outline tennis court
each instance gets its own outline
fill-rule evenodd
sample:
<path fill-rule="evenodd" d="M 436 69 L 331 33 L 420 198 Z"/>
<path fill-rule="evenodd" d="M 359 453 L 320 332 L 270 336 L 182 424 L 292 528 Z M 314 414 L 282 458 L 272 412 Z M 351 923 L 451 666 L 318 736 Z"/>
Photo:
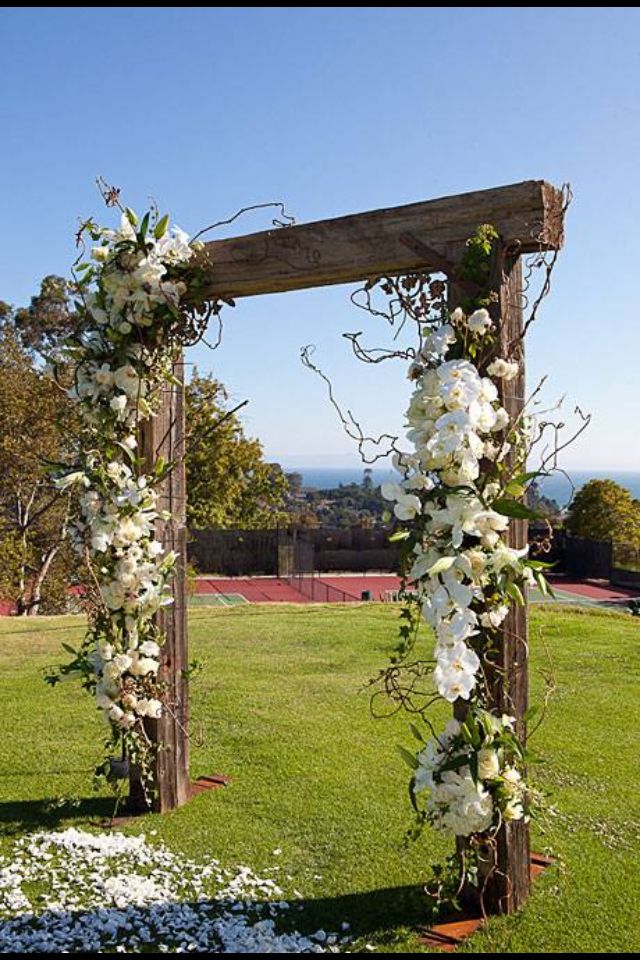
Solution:
<path fill-rule="evenodd" d="M 244 577 L 240 578 L 198 577 L 190 601 L 194 605 L 208 604 L 231 606 L 243 603 L 287 603 L 302 604 L 318 602 L 394 601 L 401 586 L 400 578 L 392 574 L 347 574 L 318 574 L 287 580 L 274 577 Z M 593 606 L 624 607 L 630 600 L 638 597 L 638 592 L 629 589 L 613 587 L 605 581 L 577 580 L 556 575 L 549 577 L 556 599 L 543 596 L 538 590 L 530 590 L 529 599 L 531 603 L 552 602 Z"/>

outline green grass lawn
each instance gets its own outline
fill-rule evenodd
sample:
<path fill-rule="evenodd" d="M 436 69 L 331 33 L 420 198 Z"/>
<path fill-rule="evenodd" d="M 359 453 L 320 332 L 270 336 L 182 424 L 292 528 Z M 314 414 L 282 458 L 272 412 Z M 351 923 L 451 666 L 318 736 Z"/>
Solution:
<path fill-rule="evenodd" d="M 211 855 L 230 865 L 244 862 L 259 871 L 277 864 L 287 894 L 298 889 L 303 897 L 302 927 L 336 929 L 344 919 L 381 951 L 416 950 L 415 928 L 425 916 L 421 887 L 430 866 L 448 851 L 451 843 L 431 831 L 407 849 L 402 839 L 411 822 L 406 769 L 393 745 L 413 745 L 406 718 L 372 719 L 364 683 L 385 661 L 394 643 L 398 609 L 391 605 L 351 605 L 202 607 L 191 610 L 191 650 L 206 666 L 193 689 L 194 734 L 202 728 L 205 743 L 192 749 L 192 774 L 227 773 L 233 778 L 230 787 L 202 794 L 171 815 L 146 817 L 125 829 L 156 834 L 189 856 Z M 496 919 L 462 949 L 467 952 L 630 952 L 640 950 L 640 782 L 637 774 L 640 623 L 626 615 L 582 609 L 535 608 L 531 617 L 532 694 L 541 693 L 548 651 L 553 657 L 557 689 L 547 721 L 532 744 L 541 757 L 534 773 L 539 784 L 550 791 L 557 813 L 543 833 L 534 826 L 534 849 L 554 851 L 560 863 L 536 882 L 529 906 L 516 918 Z M 64 824 L 85 827 L 111 811 L 111 801 L 91 791 L 91 770 L 100 757 L 102 724 L 90 700 L 71 681 L 52 689 L 43 684 L 43 669 L 63 658 L 59 644 L 81 636 L 81 619 L 69 617 L 29 621 L 0 620 L 0 695 L 3 735 L 0 745 L 0 818 L 6 841 L 18 832 Z M 76 805 L 56 803 L 70 797 L 80 798 Z"/>

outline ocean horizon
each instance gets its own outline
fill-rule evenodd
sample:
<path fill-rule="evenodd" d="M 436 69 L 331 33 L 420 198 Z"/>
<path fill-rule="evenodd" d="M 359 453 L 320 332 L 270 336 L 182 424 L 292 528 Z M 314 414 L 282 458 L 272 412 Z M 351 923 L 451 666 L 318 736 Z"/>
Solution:
<path fill-rule="evenodd" d="M 567 470 L 568 478 L 560 472 L 540 480 L 540 485 L 544 494 L 555 501 L 562 507 L 567 506 L 573 494 L 591 479 L 610 479 L 629 490 L 633 497 L 640 499 L 640 471 L 603 471 L 595 470 Z M 363 481 L 365 465 L 357 465 L 353 467 L 286 467 L 285 472 L 301 473 L 304 487 L 322 490 Z M 375 486 L 385 482 L 397 480 L 398 476 L 393 467 L 372 467 L 372 480 Z"/>

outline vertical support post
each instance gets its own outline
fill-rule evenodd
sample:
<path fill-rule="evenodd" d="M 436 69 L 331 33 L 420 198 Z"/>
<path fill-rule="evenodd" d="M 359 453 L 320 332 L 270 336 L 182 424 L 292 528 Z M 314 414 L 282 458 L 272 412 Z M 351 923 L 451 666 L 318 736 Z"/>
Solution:
<path fill-rule="evenodd" d="M 529 825 L 520 820 L 502 824 L 493 844 L 483 844 L 478 882 L 479 888 L 465 888 L 463 898 L 467 907 L 473 911 L 481 910 L 487 914 L 511 914 L 519 910 L 528 899 L 530 887 L 530 852 Z M 490 287 L 497 299 L 489 308 L 499 336 L 499 356 L 520 361 L 519 376 L 510 382 L 499 381 L 500 398 L 511 419 L 518 416 L 524 407 L 525 389 L 525 360 L 523 339 L 522 266 L 519 257 L 505 256 L 501 244 L 496 251 Z M 528 674 L 527 607 L 512 605 L 500 631 L 497 651 L 492 651 L 490 662 L 484 661 L 483 666 L 490 695 L 489 707 L 493 713 L 515 716 L 517 733 L 524 743 L 526 732 L 523 718 L 528 706 Z M 508 546 L 521 550 L 528 542 L 528 521 L 511 519 L 506 539 Z M 454 717 L 463 721 L 467 708 L 466 701 L 458 700 L 454 705 Z M 467 838 L 457 837 L 457 849 L 462 855 L 467 848 Z M 449 297 L 454 304 L 457 292 L 454 285 Z"/>
<path fill-rule="evenodd" d="M 523 718 L 528 708 L 528 679 L 527 606 L 512 605 L 502 626 L 498 650 L 486 672 L 494 712 L 515 716 L 517 731 L 524 743 L 526 732 Z M 512 420 L 522 414 L 525 397 L 525 358 L 523 338 L 522 269 L 520 258 L 507 256 L 498 251 L 493 287 L 498 297 L 492 313 L 498 329 L 501 357 L 519 360 L 520 370 L 518 377 L 508 382 L 500 380 L 501 400 Z M 514 913 L 522 907 L 528 898 L 530 887 L 530 826 L 522 820 L 504 823 L 499 832 L 483 895 L 484 908 L 489 913 Z M 528 543 L 528 521 L 512 519 L 510 523 L 507 538 L 508 547 L 520 549 Z"/>
<path fill-rule="evenodd" d="M 157 748 L 154 776 L 155 795 L 153 805 L 154 812 L 167 812 L 186 802 L 189 792 L 188 682 L 183 672 L 188 664 L 186 575 L 186 486 L 184 458 L 185 445 L 184 366 L 182 359 L 173 369 L 180 385 L 166 386 L 162 406 L 156 416 L 143 424 L 140 433 L 140 452 L 149 467 L 159 456 L 175 465 L 160 487 L 158 509 L 170 511 L 172 518 L 167 521 L 157 520 L 156 534 L 166 551 L 175 550 L 179 556 L 172 584 L 174 603 L 156 614 L 156 623 L 165 636 L 158 679 L 165 685 L 166 704 L 161 719 L 146 723 L 148 733 Z M 130 783 L 132 805 L 137 809 L 145 807 L 139 784 Z"/>

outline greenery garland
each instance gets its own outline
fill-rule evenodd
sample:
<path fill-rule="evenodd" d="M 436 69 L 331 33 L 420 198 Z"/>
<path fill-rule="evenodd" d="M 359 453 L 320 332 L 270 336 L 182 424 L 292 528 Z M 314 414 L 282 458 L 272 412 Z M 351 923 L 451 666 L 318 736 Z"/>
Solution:
<path fill-rule="evenodd" d="M 76 510 L 70 533 L 74 548 L 89 572 L 89 627 L 79 651 L 68 648 L 74 659 L 49 680 L 54 683 L 63 674 L 80 674 L 84 687 L 93 693 L 109 724 L 108 752 L 121 740 L 128 763 L 137 765 L 148 802 L 151 798 L 153 745 L 144 726 L 147 719 L 158 720 L 170 707 L 160 673 L 163 636 L 154 619 L 159 610 L 173 602 L 171 582 L 178 556 L 155 537 L 158 522 L 171 519 L 158 505 L 158 490 L 173 466 L 161 458 L 149 464 L 138 453 L 140 423 L 157 414 L 165 388 L 178 384 L 173 371 L 185 345 L 198 338 L 203 322 L 187 304 L 196 302 L 203 274 L 192 258 L 202 244 L 190 243 L 187 235 L 152 208 L 141 220 L 127 207 L 115 231 L 88 221 L 80 228 L 79 241 L 87 237 L 94 243 L 89 259 L 77 265 L 75 283 L 80 332 L 66 344 L 63 354 L 52 362 L 52 374 L 61 382 L 71 369 L 73 382 L 68 392 L 76 406 L 80 425 L 75 464 L 58 469 L 57 488 L 75 492 Z M 109 774 L 108 761 L 100 770 Z"/>

